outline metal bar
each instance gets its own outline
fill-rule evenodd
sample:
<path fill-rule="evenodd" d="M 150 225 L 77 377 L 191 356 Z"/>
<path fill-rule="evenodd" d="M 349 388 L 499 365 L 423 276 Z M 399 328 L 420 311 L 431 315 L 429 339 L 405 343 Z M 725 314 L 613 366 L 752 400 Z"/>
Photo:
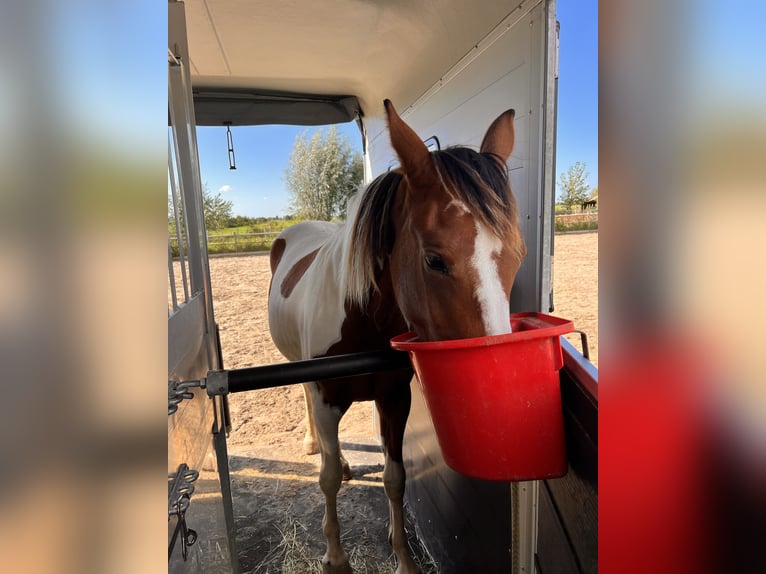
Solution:
<path fill-rule="evenodd" d="M 537 546 L 538 514 L 539 481 L 532 481 L 511 482 L 512 510 L 512 532 L 511 536 L 512 548 L 512 566 L 511 573 L 516 574 L 532 574 L 536 572 L 534 565 Z"/>
<path fill-rule="evenodd" d="M 172 306 L 174 311 L 178 308 L 178 304 L 176 292 L 175 273 L 174 274 L 172 253 L 170 241 L 170 236 L 168 239 L 168 267 L 170 286 L 172 298 Z"/>
<path fill-rule="evenodd" d="M 232 370 L 228 371 L 228 392 L 233 393 L 322 380 L 347 377 L 383 371 L 411 368 L 409 356 L 406 352 L 391 350 L 383 350 L 325 357 L 293 362 Z M 219 394 L 212 389 L 208 385 L 208 394 Z"/>
<path fill-rule="evenodd" d="M 555 222 L 556 153 L 557 100 L 558 78 L 558 29 L 556 15 L 556 0 L 547 0 L 544 14 L 545 18 L 543 58 L 543 90 L 540 98 L 543 105 L 542 123 L 541 168 L 541 187 L 540 192 L 541 208 L 540 235 L 542 263 L 540 269 L 541 290 L 538 308 L 543 311 L 553 312 L 553 265 Z"/>
<path fill-rule="evenodd" d="M 226 437 L 228 437 L 232 427 L 228 398 L 225 394 L 222 398 L 222 415 Z M 216 323 L 215 327 L 217 350 L 220 361 L 219 365 L 220 369 L 226 369 L 223 360 L 223 355 L 221 342 L 219 325 Z"/>
<path fill-rule="evenodd" d="M 179 61 L 170 49 L 169 47 L 168 49 L 168 63 L 169 65 L 180 66 L 180 62 Z"/>
<path fill-rule="evenodd" d="M 535 185 L 539 186 L 529 199 L 530 213 L 535 214 L 533 206 L 537 203 L 536 251 L 537 255 L 535 284 L 537 301 L 535 307 L 544 312 L 553 310 L 553 262 L 555 185 L 556 175 L 555 161 L 557 65 L 556 0 L 545 0 L 539 15 L 535 6 L 530 23 L 533 42 L 540 42 L 539 48 L 532 48 L 532 66 L 540 66 L 542 76 L 539 84 L 530 91 L 530 109 L 534 108 L 531 102 L 538 101 L 542 104 L 539 119 L 531 112 L 530 122 L 534 121 L 539 127 L 538 138 L 535 143 L 536 148 L 529 159 L 537 159 Z M 517 551 L 512 557 L 512 572 L 520 574 L 534 574 L 538 539 L 539 481 L 526 481 L 513 484 L 512 490 L 517 496 L 516 505 L 512 506 L 513 527 L 518 528 Z"/>
<path fill-rule="evenodd" d="M 206 286 L 205 276 L 206 272 L 206 242 L 202 194 L 193 119 L 190 108 L 187 93 L 190 89 L 187 79 L 186 64 L 182 61 L 182 66 L 169 69 L 168 84 L 172 133 L 175 150 L 176 170 L 182 203 L 185 235 L 188 242 L 189 273 L 192 293 L 204 291 Z"/>
<path fill-rule="evenodd" d="M 188 302 L 189 298 L 189 289 L 187 275 L 183 237 L 179 212 L 179 205 L 175 167 L 172 158 L 172 148 L 169 140 L 168 143 L 168 162 L 169 176 L 176 231 L 177 243 L 179 250 L 179 259 L 181 270 L 184 292 L 184 302 Z"/>
<path fill-rule="evenodd" d="M 213 443 L 215 450 L 223 502 L 223 508 L 227 529 L 227 535 L 229 539 L 230 550 L 230 555 L 233 557 L 230 570 L 231 574 L 239 574 L 239 563 L 237 559 L 236 531 L 231 491 L 231 480 L 228 461 L 228 453 L 226 439 L 226 429 L 218 426 L 214 428 L 213 437 Z M 220 398 L 225 402 L 228 398 L 224 396 Z"/>
<path fill-rule="evenodd" d="M 214 327 L 215 323 L 209 265 L 207 237 L 204 219 L 203 192 L 200 173 L 190 70 L 188 66 L 188 46 L 180 47 L 181 67 L 169 67 L 168 84 L 171 119 L 185 223 L 185 228 L 189 251 L 189 266 L 191 289 L 192 293 L 202 292 L 205 300 L 208 360 L 212 369 L 220 369 Z"/>
<path fill-rule="evenodd" d="M 225 123 L 227 126 L 227 142 L 228 146 L 229 168 L 231 170 L 236 170 L 236 164 L 234 151 L 233 144 L 233 138 L 231 130 L 231 121 Z"/>

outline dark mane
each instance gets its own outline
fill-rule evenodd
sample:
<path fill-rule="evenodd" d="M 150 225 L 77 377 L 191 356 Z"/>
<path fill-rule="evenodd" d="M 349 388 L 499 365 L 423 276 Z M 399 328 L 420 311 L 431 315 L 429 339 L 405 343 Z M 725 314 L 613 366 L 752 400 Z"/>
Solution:
<path fill-rule="evenodd" d="M 376 258 L 382 253 L 388 253 L 392 247 L 393 240 L 390 222 L 390 213 L 395 193 L 404 175 L 397 171 L 389 171 L 377 177 L 357 198 L 358 204 L 350 206 L 348 215 L 351 226 L 349 232 L 346 277 L 344 282 L 346 286 L 346 299 L 363 306 L 367 300 L 371 286 L 377 288 L 375 277 Z"/>
<path fill-rule="evenodd" d="M 466 147 L 456 146 L 431 153 L 437 170 L 441 175 L 450 192 L 466 205 L 471 212 L 500 237 L 505 236 L 515 223 L 518 216 L 514 199 L 509 187 L 507 170 L 504 163 L 493 155 L 478 152 Z"/>

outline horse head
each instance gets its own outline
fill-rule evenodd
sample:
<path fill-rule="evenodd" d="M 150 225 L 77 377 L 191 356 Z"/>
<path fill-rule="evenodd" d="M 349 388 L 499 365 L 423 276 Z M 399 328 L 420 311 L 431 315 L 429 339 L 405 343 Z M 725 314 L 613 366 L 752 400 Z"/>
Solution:
<path fill-rule="evenodd" d="M 390 101 L 386 100 L 385 105 L 392 146 L 400 161 L 403 178 L 392 211 L 394 238 L 389 259 L 394 295 L 404 318 L 422 341 L 454 339 L 510 333 L 509 302 L 511 287 L 527 250 L 519 226 L 516 203 L 509 184 L 506 164 L 514 145 L 514 110 L 505 111 L 492 123 L 484 137 L 479 152 L 466 147 L 456 147 L 430 152 L 421 139 L 398 115 Z"/>

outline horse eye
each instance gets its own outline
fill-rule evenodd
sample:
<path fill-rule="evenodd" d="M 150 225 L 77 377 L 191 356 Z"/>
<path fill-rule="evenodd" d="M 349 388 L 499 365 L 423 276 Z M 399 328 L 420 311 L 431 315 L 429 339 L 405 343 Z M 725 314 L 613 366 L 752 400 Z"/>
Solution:
<path fill-rule="evenodd" d="M 446 275 L 449 273 L 449 269 L 442 258 L 436 255 L 426 255 L 425 260 L 428 267 L 433 270 L 441 273 Z"/>

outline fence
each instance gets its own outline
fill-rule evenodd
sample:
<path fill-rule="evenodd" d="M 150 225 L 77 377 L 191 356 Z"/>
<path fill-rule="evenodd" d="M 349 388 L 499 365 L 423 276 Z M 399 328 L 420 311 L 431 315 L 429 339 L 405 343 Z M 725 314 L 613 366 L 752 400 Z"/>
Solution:
<path fill-rule="evenodd" d="M 226 253 L 240 253 L 258 251 L 268 251 L 279 232 L 272 232 L 246 233 L 212 234 L 208 233 L 208 250 L 209 254 Z M 598 211 L 570 214 L 555 215 L 555 232 L 586 230 L 598 230 Z M 173 257 L 178 257 L 177 235 L 171 235 L 171 249 Z"/>
<path fill-rule="evenodd" d="M 555 215 L 555 231 L 558 232 L 588 230 L 598 230 L 599 215 L 598 211 L 587 211 L 581 213 L 565 214 Z"/>
<path fill-rule="evenodd" d="M 212 254 L 223 253 L 237 253 L 259 251 L 268 251 L 279 232 L 261 232 L 259 233 L 246 233 L 214 234 L 208 233 L 208 253 Z M 171 250 L 174 257 L 178 257 L 178 247 L 176 237 L 171 236 Z"/>

